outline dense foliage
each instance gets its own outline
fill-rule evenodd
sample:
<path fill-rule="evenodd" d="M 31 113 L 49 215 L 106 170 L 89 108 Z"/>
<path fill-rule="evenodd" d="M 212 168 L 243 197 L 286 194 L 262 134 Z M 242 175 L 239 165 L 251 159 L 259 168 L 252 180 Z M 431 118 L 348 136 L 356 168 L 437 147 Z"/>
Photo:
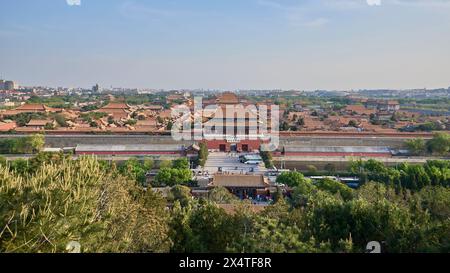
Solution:
<path fill-rule="evenodd" d="M 98 120 L 107 116 L 108 116 L 108 114 L 103 112 L 89 112 L 87 113 L 83 113 L 80 115 L 81 119 L 82 119 L 87 122 L 91 122 L 95 120 Z"/>
<path fill-rule="evenodd" d="M 189 167 L 189 161 L 185 158 L 174 160 L 171 167 L 164 167 L 159 171 L 152 184 L 153 186 L 160 187 L 170 186 L 183 185 L 187 185 L 191 182 L 192 178 L 192 173 Z"/>
<path fill-rule="evenodd" d="M 339 195 L 314 187 L 311 192 L 302 196 L 306 201 L 303 205 L 294 206 L 282 200 L 260 213 L 254 213 L 249 205 L 239 202 L 234 214 L 227 214 L 213 202 L 205 200 L 193 201 L 188 205 L 175 204 L 171 220 L 171 236 L 176 239 L 171 251 L 180 252 L 351 252 L 364 252 L 367 242 L 375 240 L 383 242 L 383 250 L 387 252 L 448 252 L 450 248 L 450 223 L 448 211 L 449 200 L 443 198 L 448 197 L 449 190 L 442 187 L 428 188 L 413 197 L 407 193 L 400 195 L 378 183 L 369 183 L 353 193 L 351 198 L 346 201 Z M 427 203 L 439 197 L 439 202 Z"/>
<path fill-rule="evenodd" d="M 274 166 L 273 162 L 273 158 L 271 152 L 267 151 L 263 151 L 260 153 L 266 168 L 273 168 Z"/>
<path fill-rule="evenodd" d="M 418 191 L 427 186 L 450 186 L 450 161 L 429 161 L 423 165 L 414 165 L 403 163 L 395 167 L 390 168 L 385 166 L 380 162 L 373 160 L 369 160 L 367 161 L 356 161 L 351 163 L 351 172 L 359 176 L 363 182 L 368 181 L 375 181 L 383 183 L 399 191 L 404 188 L 414 191 Z"/>
<path fill-rule="evenodd" d="M 143 160 L 140 161 L 134 158 L 127 160 L 124 164 L 119 165 L 118 168 L 119 172 L 123 175 L 131 178 L 135 180 L 141 185 L 146 185 L 147 181 L 146 180 L 146 173 L 152 169 L 154 165 L 154 161 L 151 159 L 147 158 Z"/>
<path fill-rule="evenodd" d="M 291 187 L 307 187 L 306 185 L 310 183 L 305 179 L 304 175 L 298 172 L 285 172 L 283 173 L 277 177 L 277 183 L 283 184 L 288 186 Z"/>
<path fill-rule="evenodd" d="M 436 133 L 433 138 L 427 141 L 420 139 L 414 139 L 406 141 L 406 145 L 410 152 L 414 155 L 421 155 L 432 154 L 444 156 L 449 154 L 450 150 L 450 136 L 448 133 L 444 133 Z"/>
<path fill-rule="evenodd" d="M 31 173 L 18 174 L 7 165 L 0 166 L 0 231 L 0 252 L 64 252 L 69 241 L 76 241 L 80 243 L 84 252 L 167 252 L 170 248 L 167 220 L 168 216 L 165 212 L 165 201 L 158 195 L 138 187 L 135 181 L 111 171 L 94 158 L 82 158 L 75 161 L 63 157 L 58 161 L 51 163 L 44 162 Z"/>
<path fill-rule="evenodd" d="M 198 165 L 199 165 L 203 167 L 205 166 L 207 159 L 209 154 L 208 149 L 205 143 L 200 143 L 199 145 L 200 149 L 198 157 Z"/>
<path fill-rule="evenodd" d="M 42 150 L 45 144 L 45 140 L 43 135 L 30 135 L 32 136 L 14 138 L 0 139 L 0 154 L 29 154 L 38 152 Z"/>
<path fill-rule="evenodd" d="M 383 241 L 382 250 L 388 252 L 450 252 L 450 192 L 448 181 L 449 166 L 447 161 L 433 161 L 423 166 L 400 166 L 396 168 L 384 168 L 376 162 L 356 163 L 353 167 L 364 172 L 368 179 L 382 182 L 366 182 L 358 190 L 353 190 L 336 181 L 326 180 L 314 183 L 299 173 L 293 172 L 283 174 L 278 180 L 292 187 L 291 198 L 278 197 L 276 203 L 259 212 L 251 204 L 239 200 L 223 188 L 214 189 L 206 198 L 194 199 L 190 194 L 190 188 L 176 184 L 165 198 L 150 188 L 146 190 L 138 183 L 139 171 L 134 169 L 138 163 L 131 161 L 121 166 L 87 157 L 72 160 L 63 154 L 40 154 L 25 164 L 24 168 L 17 168 L 18 163 L 0 160 L 0 248 L 0 252 L 65 252 L 69 241 L 80 241 L 83 252 L 253 252 L 364 252 L 368 241 Z M 383 180 L 392 177 L 399 181 L 414 180 L 418 186 L 413 191 L 407 189 L 406 183 L 387 183 Z M 169 165 L 165 164 L 166 169 L 185 170 L 188 162 L 179 160 Z M 227 204 L 229 209 L 225 210 L 220 204 Z"/>
<path fill-rule="evenodd" d="M 9 119 L 15 121 L 18 126 L 25 126 L 29 123 L 31 119 L 40 119 L 42 120 L 47 118 L 48 117 L 46 113 L 21 113 L 14 115 L 10 116 L 6 116 L 5 119 Z"/>

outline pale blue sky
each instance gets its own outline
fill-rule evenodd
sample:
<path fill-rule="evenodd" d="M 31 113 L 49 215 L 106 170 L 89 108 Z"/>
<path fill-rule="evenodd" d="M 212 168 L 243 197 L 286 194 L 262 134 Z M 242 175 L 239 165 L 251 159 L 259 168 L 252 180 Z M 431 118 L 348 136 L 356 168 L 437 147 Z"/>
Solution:
<path fill-rule="evenodd" d="M 448 87 L 450 83 L 450 0 L 380 0 L 354 0 L 81 0 L 81 5 L 68 5 L 67 0 L 0 0 L 2 12 L 0 19 L 0 76 L 27 85 L 86 87 L 98 83 L 103 86 L 151 88 L 273 89 L 332 89 Z"/>

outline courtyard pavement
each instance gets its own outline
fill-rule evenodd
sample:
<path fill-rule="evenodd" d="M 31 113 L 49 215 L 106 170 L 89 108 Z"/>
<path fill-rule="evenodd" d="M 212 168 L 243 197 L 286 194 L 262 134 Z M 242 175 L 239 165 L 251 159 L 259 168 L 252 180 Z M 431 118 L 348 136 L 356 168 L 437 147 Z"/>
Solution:
<path fill-rule="evenodd" d="M 239 156 L 245 154 L 239 153 L 229 153 L 217 152 L 213 152 L 209 154 L 208 159 L 205 165 L 204 171 L 212 175 L 218 172 L 221 167 L 223 173 L 242 174 L 264 174 L 267 170 L 262 162 L 261 165 L 250 165 L 239 162 Z"/>

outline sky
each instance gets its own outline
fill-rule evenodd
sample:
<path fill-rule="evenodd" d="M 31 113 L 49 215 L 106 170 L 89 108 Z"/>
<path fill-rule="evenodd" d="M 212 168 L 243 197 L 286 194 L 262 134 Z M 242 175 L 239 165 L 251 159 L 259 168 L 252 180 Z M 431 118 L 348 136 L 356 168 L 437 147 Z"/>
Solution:
<path fill-rule="evenodd" d="M 97 83 L 104 87 L 152 88 L 161 89 L 220 89 L 224 90 L 253 89 L 341 90 L 390 88 L 394 89 L 450 87 L 450 0 L 38 0 L 0 0 L 2 12 L 0 19 L 0 78 L 17 81 L 22 86 L 40 85 L 44 86 L 89 87 Z"/>

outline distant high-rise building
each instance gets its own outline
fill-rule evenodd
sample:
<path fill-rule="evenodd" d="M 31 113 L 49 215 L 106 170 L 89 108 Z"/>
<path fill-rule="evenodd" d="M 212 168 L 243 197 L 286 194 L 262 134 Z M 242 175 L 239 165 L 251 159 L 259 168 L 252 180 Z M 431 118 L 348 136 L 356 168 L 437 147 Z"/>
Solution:
<path fill-rule="evenodd" d="M 17 86 L 15 82 L 13 81 L 8 81 L 0 80 L 0 90 L 13 90 L 17 89 Z"/>
<path fill-rule="evenodd" d="M 99 88 L 100 89 L 98 84 L 97 83 L 95 86 L 93 86 L 92 90 L 94 90 L 92 91 L 96 93 L 99 92 Z"/>
<path fill-rule="evenodd" d="M 4 85 L 4 89 L 7 90 L 13 90 L 17 89 L 16 83 L 13 81 L 5 81 Z"/>

